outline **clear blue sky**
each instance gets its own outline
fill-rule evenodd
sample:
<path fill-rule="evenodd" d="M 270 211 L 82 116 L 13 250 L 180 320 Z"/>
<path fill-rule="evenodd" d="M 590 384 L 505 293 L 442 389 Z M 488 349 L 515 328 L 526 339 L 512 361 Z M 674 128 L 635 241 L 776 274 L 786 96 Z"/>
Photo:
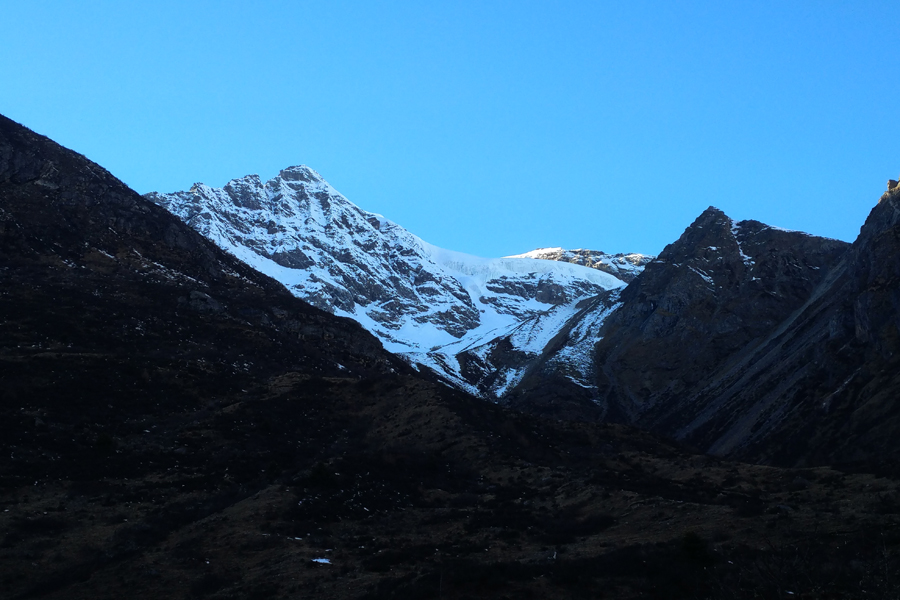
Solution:
<path fill-rule="evenodd" d="M 644 2 L 532 1 L 412 2 L 344 1 L 166 2 L 0 0 L 0 112 L 100 163 L 139 192 L 185 190 L 198 181 L 218 186 L 251 172 L 269 178 L 288 165 L 310 164 L 359 207 L 383 214 L 436 245 L 483 256 L 500 256 L 546 246 L 657 253 L 710 204 L 733 216 L 851 241 L 889 179 L 900 174 L 900 3 L 853 1 Z"/>

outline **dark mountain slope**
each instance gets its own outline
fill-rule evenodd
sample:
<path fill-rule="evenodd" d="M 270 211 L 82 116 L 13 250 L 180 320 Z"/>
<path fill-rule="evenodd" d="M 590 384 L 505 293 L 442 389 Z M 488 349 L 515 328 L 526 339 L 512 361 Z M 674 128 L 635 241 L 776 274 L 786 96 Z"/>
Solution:
<path fill-rule="evenodd" d="M 817 469 L 793 471 L 722 462 L 696 455 L 627 427 L 550 421 L 516 414 L 408 374 L 363 330 L 294 299 L 273 282 L 238 263 L 132 192 L 94 164 L 5 119 L 0 119 L 0 486 L 0 595 L 4 598 L 379 598 L 774 597 L 787 588 L 804 597 L 863 597 L 862 589 L 896 597 L 900 538 L 877 535 L 897 527 L 900 485 L 889 469 L 878 476 Z"/>
<path fill-rule="evenodd" d="M 754 221 L 734 222 L 719 210 L 709 207 L 675 243 L 669 245 L 621 295 L 622 307 L 606 321 L 596 351 L 599 396 L 613 418 L 655 428 L 672 413 L 681 413 L 685 398 L 701 386 L 708 374 L 723 366 L 735 353 L 755 344 L 801 306 L 849 246 L 845 243 L 771 228 Z"/>
<path fill-rule="evenodd" d="M 893 439 L 900 426 L 895 399 L 900 383 L 896 376 L 900 295 L 897 194 L 888 192 L 872 212 L 854 245 L 768 227 L 753 221 L 734 223 L 720 211 L 710 207 L 621 293 L 622 307 L 606 320 L 596 350 L 599 404 L 610 417 L 687 442 L 718 455 L 777 464 L 823 464 L 898 455 Z"/>
<path fill-rule="evenodd" d="M 570 407 L 579 406 L 578 417 L 634 423 L 674 438 L 699 409 L 694 396 L 709 383 L 707 379 L 762 343 L 773 330 L 803 306 L 815 288 L 825 279 L 849 247 L 846 243 L 773 228 L 755 221 L 734 222 L 718 209 L 710 207 L 634 279 L 628 286 L 579 318 L 598 322 L 594 327 L 574 323 L 574 328 L 593 331 L 595 386 L 578 386 L 566 380 L 551 357 L 525 377 L 511 396 L 511 404 L 532 413 L 565 415 L 573 412 Z"/>
<path fill-rule="evenodd" d="M 900 391 L 898 329 L 900 301 L 900 223 L 897 193 L 887 192 L 872 211 L 853 246 L 812 295 L 803 308 L 775 330 L 763 344 L 744 353 L 733 365 L 709 378 L 710 384 L 692 400 L 702 409 L 680 434 L 720 454 L 784 464 L 809 462 L 820 463 L 897 456 L 900 450 L 895 441 L 900 427 L 900 407 L 895 399 Z"/>
<path fill-rule="evenodd" d="M 292 298 L 281 285 L 247 267 L 183 225 L 175 217 L 137 195 L 97 165 L 3 118 L 0 122 L 0 253 L 4 291 L 0 295 L 0 354 L 5 368 L 14 371 L 24 393 L 31 393 L 38 380 L 50 396 L 65 387 L 72 396 L 74 371 L 63 367 L 44 374 L 44 363 L 84 365 L 76 371 L 95 370 L 109 372 L 114 364 L 140 365 L 139 378 L 121 384 L 156 390 L 159 385 L 174 384 L 175 368 L 198 385 L 233 385 L 247 375 L 276 371 L 290 365 L 330 374 L 384 372 L 399 364 L 380 348 L 380 344 L 351 321 L 337 319 Z M 34 382 L 21 375 L 34 371 Z M 20 393 L 7 384 L 7 395 Z M 338 358 L 345 363 L 346 372 L 336 365 Z"/>

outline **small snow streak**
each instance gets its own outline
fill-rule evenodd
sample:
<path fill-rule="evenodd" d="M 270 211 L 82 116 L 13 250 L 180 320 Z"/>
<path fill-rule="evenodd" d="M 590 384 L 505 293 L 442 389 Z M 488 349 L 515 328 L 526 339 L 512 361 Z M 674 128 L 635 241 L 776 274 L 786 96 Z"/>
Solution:
<path fill-rule="evenodd" d="M 738 251 L 745 265 L 750 266 L 754 265 L 755 261 L 749 256 L 744 253 L 742 246 L 739 240 L 739 232 L 741 228 L 740 222 L 735 222 L 732 220 L 731 232 L 737 246 L 738 247 Z"/>
<path fill-rule="evenodd" d="M 716 287 L 715 286 L 714 280 L 706 273 L 692 266 L 688 265 L 689 269 L 698 275 L 712 288 Z"/>

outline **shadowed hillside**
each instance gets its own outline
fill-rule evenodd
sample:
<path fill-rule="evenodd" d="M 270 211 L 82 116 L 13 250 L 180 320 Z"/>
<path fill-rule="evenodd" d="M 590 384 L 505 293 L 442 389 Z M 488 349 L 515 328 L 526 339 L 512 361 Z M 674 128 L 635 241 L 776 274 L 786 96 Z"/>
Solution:
<path fill-rule="evenodd" d="M 0 441 L 0 589 L 4 598 L 679 598 L 727 597 L 888 598 L 898 594 L 900 483 L 889 466 L 789 470 L 720 461 L 624 426 L 561 422 L 508 411 L 416 376 L 355 324 L 317 310 L 229 256 L 84 158 L 0 117 Z"/>

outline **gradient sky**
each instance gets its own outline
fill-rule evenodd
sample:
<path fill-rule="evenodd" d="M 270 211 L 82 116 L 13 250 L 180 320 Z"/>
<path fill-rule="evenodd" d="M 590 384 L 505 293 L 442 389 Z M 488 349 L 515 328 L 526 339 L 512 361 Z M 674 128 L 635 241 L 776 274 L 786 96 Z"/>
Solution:
<path fill-rule="evenodd" d="M 307 163 L 361 208 L 385 215 L 435 245 L 483 256 L 501 256 L 549 246 L 657 254 L 711 204 L 732 216 L 851 241 L 890 179 L 900 174 L 900 45 L 896 40 L 900 3 L 854 1 L 738 2 L 366 1 L 151 2 L 0 0 L 0 112 L 96 161 L 139 192 L 184 190 L 199 181 L 215 186 L 252 172 L 269 179 L 286 166 Z"/>

